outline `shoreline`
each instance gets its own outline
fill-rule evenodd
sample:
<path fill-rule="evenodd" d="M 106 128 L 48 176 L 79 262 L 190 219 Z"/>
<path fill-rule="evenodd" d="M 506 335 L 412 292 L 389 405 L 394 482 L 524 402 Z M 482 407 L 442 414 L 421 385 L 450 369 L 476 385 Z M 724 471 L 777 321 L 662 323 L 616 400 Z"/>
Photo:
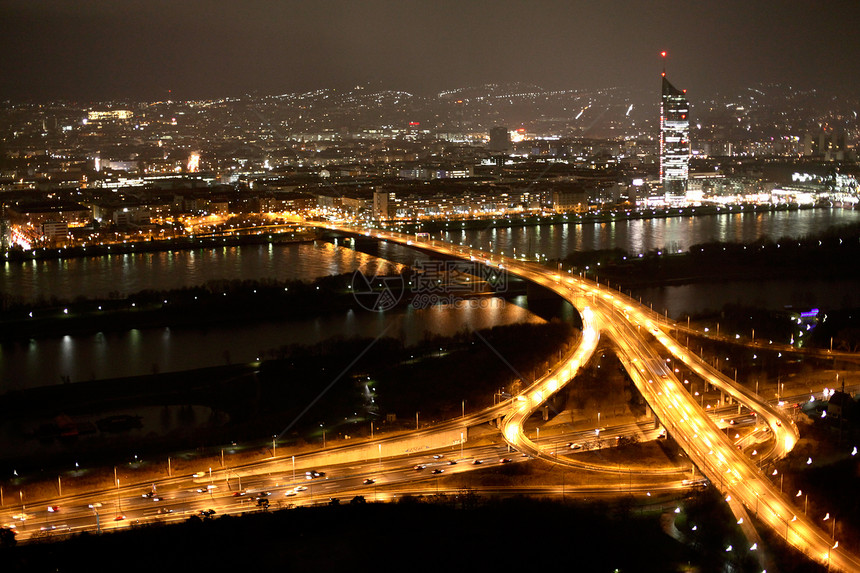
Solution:
<path fill-rule="evenodd" d="M 25 262 L 37 260 L 49 260 L 155 252 L 189 250 L 222 247 L 265 244 L 296 244 L 313 242 L 318 236 L 318 232 L 288 233 L 284 232 L 255 235 L 189 236 L 165 239 L 69 247 L 40 248 L 28 250 L 16 249 L 7 249 L 2 257 L 8 262 Z"/>
<path fill-rule="evenodd" d="M 751 214 L 837 208 L 833 205 L 801 205 L 795 204 L 773 205 L 763 205 L 743 203 L 727 207 L 715 206 L 677 207 L 658 209 L 631 209 L 617 208 L 609 212 L 585 213 L 561 213 L 550 215 L 518 216 L 508 215 L 491 218 L 477 218 L 451 221 L 435 220 L 423 222 L 413 221 L 382 224 L 382 228 L 396 227 L 402 232 L 428 232 L 513 227 L 524 227 L 540 225 L 602 223 L 636 220 L 707 216 L 731 214 Z"/>
<path fill-rule="evenodd" d="M 564 213 L 549 215 L 518 216 L 508 215 L 499 217 L 475 218 L 451 221 L 441 219 L 379 223 L 380 228 L 395 228 L 405 233 L 484 229 L 508 227 L 526 227 L 542 225 L 604 223 L 683 217 L 696 217 L 732 214 L 752 214 L 842 208 L 834 205 L 762 205 L 746 203 L 727 207 L 715 206 L 681 207 L 643 210 L 619 208 L 608 212 Z M 39 248 L 30 250 L 6 249 L 0 257 L 8 262 L 20 262 L 117 255 L 123 254 L 201 249 L 217 247 L 262 244 L 295 244 L 311 242 L 319 238 L 319 231 L 296 233 L 270 233 L 255 235 L 189 236 L 155 240 L 68 247 Z"/>

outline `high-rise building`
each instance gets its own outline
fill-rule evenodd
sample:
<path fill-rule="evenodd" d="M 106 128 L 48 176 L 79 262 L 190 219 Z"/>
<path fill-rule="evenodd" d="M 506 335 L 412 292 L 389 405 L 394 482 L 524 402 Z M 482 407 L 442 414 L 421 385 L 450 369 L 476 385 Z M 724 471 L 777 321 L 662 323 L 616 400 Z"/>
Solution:
<path fill-rule="evenodd" d="M 381 221 L 393 218 L 395 202 L 395 196 L 394 192 L 390 192 L 381 188 L 376 188 L 373 192 L 372 214 L 374 219 Z"/>
<path fill-rule="evenodd" d="M 662 95 L 660 117 L 660 181 L 667 199 L 671 197 L 684 197 L 686 190 L 689 171 L 689 162 L 691 154 L 691 147 L 689 133 L 689 104 L 685 94 L 686 90 L 679 90 L 670 83 L 663 71 L 662 84 Z"/>

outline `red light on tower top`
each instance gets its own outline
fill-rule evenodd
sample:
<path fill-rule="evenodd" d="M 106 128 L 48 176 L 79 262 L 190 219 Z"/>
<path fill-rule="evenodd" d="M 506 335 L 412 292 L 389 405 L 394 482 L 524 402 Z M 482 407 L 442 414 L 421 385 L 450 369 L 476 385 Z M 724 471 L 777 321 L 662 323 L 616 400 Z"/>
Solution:
<path fill-rule="evenodd" d="M 667 53 L 666 51 L 662 51 L 661 54 L 661 55 L 664 59 L 665 57 L 666 59 Z"/>

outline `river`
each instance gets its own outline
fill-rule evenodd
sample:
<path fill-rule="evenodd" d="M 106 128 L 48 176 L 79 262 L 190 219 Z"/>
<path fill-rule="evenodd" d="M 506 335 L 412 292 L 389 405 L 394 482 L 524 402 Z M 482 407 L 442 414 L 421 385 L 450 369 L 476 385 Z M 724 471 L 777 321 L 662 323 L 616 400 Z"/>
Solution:
<path fill-rule="evenodd" d="M 111 291 L 124 295 L 147 289 L 166 290 L 204 283 L 209 280 L 256 279 L 263 278 L 312 280 L 320 276 L 352 272 L 359 269 L 372 275 L 397 268 L 372 256 L 319 241 L 314 243 L 253 245 L 52 260 L 5 262 L 0 267 L 0 291 L 27 300 L 58 298 L 70 300 L 80 296 L 107 296 Z M 800 237 L 837 225 L 860 222 L 860 210 L 834 208 L 755 213 L 749 212 L 697 217 L 674 217 L 592 224 L 560 224 L 445 232 L 443 238 L 452 242 L 512 254 L 540 255 L 550 259 L 562 257 L 573 251 L 620 248 L 632 253 L 663 249 L 685 250 L 691 245 L 715 240 L 735 242 L 753 241 L 763 236 L 775 239 L 785 236 Z M 378 257 L 396 264 L 407 265 L 425 257 L 410 249 L 387 243 L 379 246 Z"/>
<path fill-rule="evenodd" d="M 332 336 L 393 336 L 411 344 L 429 334 L 450 335 L 464 328 L 473 329 L 541 319 L 511 301 L 495 300 L 478 308 L 455 308 L 440 306 L 418 310 L 408 308 L 378 313 L 358 311 L 286 323 L 265 323 L 236 328 L 130 330 L 123 332 L 24 341 L 0 346 L 0 393 L 17 388 L 58 383 L 63 375 L 74 381 L 146 374 L 253 360 L 264 350 L 294 343 L 313 343 Z M 0 269 L 0 290 L 25 300 L 132 293 L 145 289 L 163 290 L 205 283 L 209 280 L 273 278 L 311 280 L 317 277 L 360 270 L 369 275 L 392 272 L 427 256 L 389 242 L 377 245 L 374 256 L 323 241 L 282 245 L 257 245 L 68 259 L 6 263 Z M 665 218 L 581 225 L 563 224 L 449 232 L 443 239 L 506 253 L 539 253 L 553 259 L 575 250 L 622 248 L 634 254 L 656 249 L 684 250 L 693 244 L 711 241 L 749 241 L 761 238 L 800 237 L 835 225 L 860 222 L 860 211 L 837 209 L 725 214 L 705 217 Z M 786 305 L 843 307 L 860 304 L 851 293 L 858 291 L 856 282 L 796 281 L 765 281 L 754 284 L 735 282 L 645 289 L 634 294 L 672 316 L 721 307 L 728 301 L 779 309 Z"/>

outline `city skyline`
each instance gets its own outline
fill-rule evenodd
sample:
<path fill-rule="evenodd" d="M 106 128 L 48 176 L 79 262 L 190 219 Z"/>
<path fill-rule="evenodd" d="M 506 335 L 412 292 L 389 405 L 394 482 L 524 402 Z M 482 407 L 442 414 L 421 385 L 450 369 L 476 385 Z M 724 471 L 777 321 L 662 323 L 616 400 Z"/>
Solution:
<path fill-rule="evenodd" d="M 373 2 L 356 5 L 334 1 L 315 6 L 184 2 L 179 6 L 161 2 L 54 2 L 49 6 L 6 0 L 0 4 L 7 31 L 0 43 L 6 62 L 6 73 L 0 81 L 0 98 L 18 100 L 188 99 L 299 91 L 321 87 L 345 88 L 370 83 L 428 94 L 460 85 L 521 81 L 553 88 L 591 89 L 616 85 L 652 92 L 652 74 L 660 68 L 660 51 L 669 51 L 668 70 L 678 81 L 703 93 L 766 81 L 782 81 L 803 89 L 838 89 L 842 95 L 859 92 L 850 31 L 860 15 L 856 5 L 842 1 L 810 8 L 798 3 L 708 4 L 686 7 L 684 12 L 671 3 L 558 4 L 470 3 L 465 5 Z"/>

